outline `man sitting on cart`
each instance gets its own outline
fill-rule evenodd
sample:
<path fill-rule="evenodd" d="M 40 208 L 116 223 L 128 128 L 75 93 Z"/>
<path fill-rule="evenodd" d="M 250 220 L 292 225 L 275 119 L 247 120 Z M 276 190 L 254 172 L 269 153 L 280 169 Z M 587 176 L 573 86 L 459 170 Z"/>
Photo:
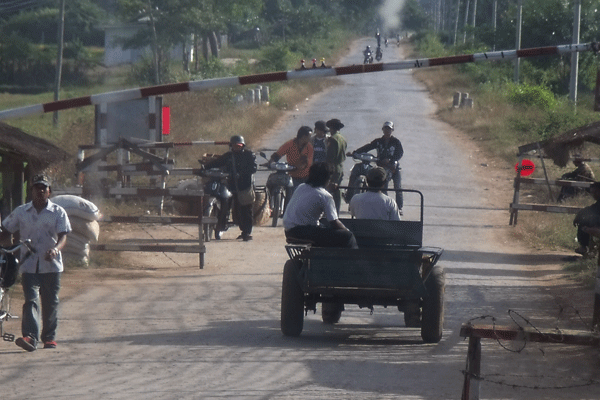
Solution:
<path fill-rule="evenodd" d="M 316 163 L 310 167 L 307 182 L 298 186 L 289 202 L 283 217 L 283 223 L 287 242 L 304 241 L 318 247 L 339 247 L 358 248 L 356 240 L 352 232 L 339 220 L 334 201 L 332 195 L 325 189 L 330 177 L 330 172 L 326 163 Z M 324 213 L 329 225 L 324 227 L 319 220 Z"/>
<path fill-rule="evenodd" d="M 386 171 L 381 167 L 377 167 L 370 170 L 367 174 L 367 178 L 368 191 L 353 196 L 349 205 L 349 211 L 352 217 L 359 219 L 374 219 L 383 220 L 400 221 L 400 212 L 396 201 L 390 197 L 382 193 L 386 182 Z"/>

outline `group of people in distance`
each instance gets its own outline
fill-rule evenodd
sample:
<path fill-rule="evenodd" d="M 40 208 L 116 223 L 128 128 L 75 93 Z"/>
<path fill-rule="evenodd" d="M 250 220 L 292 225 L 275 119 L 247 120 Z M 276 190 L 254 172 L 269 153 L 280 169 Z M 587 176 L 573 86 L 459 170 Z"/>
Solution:
<path fill-rule="evenodd" d="M 269 162 L 277 162 L 283 157 L 296 169 L 289 172 L 294 186 L 288 190 L 286 210 L 283 219 L 286 237 L 309 240 L 318 246 L 355 247 L 356 243 L 352 235 L 339 220 L 341 200 L 340 186 L 344 177 L 343 166 L 346 157 L 354 154 L 347 151 L 347 142 L 340 132 L 344 125 L 340 120 L 335 118 L 327 121 L 316 121 L 314 129 L 309 126 L 300 126 L 295 137 L 285 142 L 270 158 Z M 378 218 L 398 221 L 402 212 L 402 195 L 400 191 L 396 192 L 395 200 L 382 193 L 391 179 L 395 189 L 400 189 L 401 183 L 399 161 L 403 154 L 402 144 L 393 136 L 394 124 L 388 120 L 382 127 L 383 135 L 354 151 L 365 152 L 376 149 L 379 166 L 371 170 L 367 177 L 369 192 L 355 196 L 350 203 L 349 210 L 354 218 Z M 234 200 L 238 205 L 237 210 L 241 235 L 237 238 L 245 241 L 252 240 L 252 204 L 255 198 L 251 196 L 253 176 L 257 169 L 256 159 L 253 153 L 247 148 L 243 137 L 237 135 L 230 138 L 230 150 L 216 159 L 205 164 L 203 168 L 221 168 L 230 173 L 229 186 L 233 196 L 221 209 L 215 229 L 215 238 L 220 239 L 220 233 L 226 229 L 227 218 Z M 319 220 L 324 215 L 328 223 L 323 225 Z"/>

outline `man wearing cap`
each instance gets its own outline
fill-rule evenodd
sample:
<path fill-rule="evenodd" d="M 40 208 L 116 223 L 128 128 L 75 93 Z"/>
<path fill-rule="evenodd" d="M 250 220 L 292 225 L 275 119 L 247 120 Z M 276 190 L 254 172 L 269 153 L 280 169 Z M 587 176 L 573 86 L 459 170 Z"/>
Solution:
<path fill-rule="evenodd" d="M 32 201 L 16 208 L 2 223 L 2 232 L 0 232 L 0 241 L 5 241 L 10 238 L 11 233 L 17 238 L 24 240 L 29 239 L 35 252 L 28 257 L 20 266 L 19 271 L 22 275 L 22 283 L 24 294 L 24 300 L 22 322 L 22 336 L 15 341 L 18 346 L 28 351 L 36 350 L 38 342 L 43 341 L 45 350 L 58 347 L 55 339 L 58 320 L 58 313 L 60 282 L 63 267 L 61 249 L 66 245 L 67 235 L 72 230 L 67 214 L 63 208 L 49 200 L 51 189 L 50 180 L 44 175 L 37 175 L 32 178 Z M 40 324 L 42 328 L 40 333 Z"/>
<path fill-rule="evenodd" d="M 327 163 L 331 172 L 329 190 L 334 199 L 336 209 L 339 214 L 341 204 L 341 195 L 339 187 L 343 178 L 343 164 L 346 158 L 346 154 L 347 142 L 340 132 L 344 125 L 339 119 L 331 119 L 327 121 L 326 125 L 330 130 L 331 134 L 328 141 L 327 154 Z"/>
<path fill-rule="evenodd" d="M 383 133 L 382 137 L 378 138 L 348 154 L 349 157 L 356 153 L 364 153 L 375 149 L 377 153 L 378 165 L 390 172 L 396 192 L 396 202 L 402 214 L 403 200 L 402 192 L 397 189 L 401 189 L 401 171 L 399 162 L 402 157 L 404 152 L 400 141 L 396 137 L 392 136 L 394 129 L 394 124 L 390 121 L 386 121 L 383 125 L 382 129 Z M 386 189 L 389 183 L 386 180 L 385 187 Z"/>
<path fill-rule="evenodd" d="M 400 221 L 400 213 L 396 202 L 388 196 L 383 194 L 382 190 L 385 184 L 386 178 L 386 172 L 382 167 L 377 167 L 370 170 L 367 174 L 368 191 L 353 196 L 349 205 L 349 211 L 352 217 L 359 219 L 375 219 L 396 221 Z"/>
<path fill-rule="evenodd" d="M 314 128 L 314 135 L 311 139 L 311 143 L 313 147 L 313 163 L 322 162 L 327 162 L 327 132 L 329 132 L 329 128 L 327 128 L 325 121 L 316 121 Z"/>
<path fill-rule="evenodd" d="M 253 182 L 253 175 L 257 170 L 256 158 L 253 152 L 246 148 L 245 142 L 243 136 L 235 135 L 230 138 L 230 151 L 225 153 L 215 160 L 208 163 L 202 166 L 207 169 L 216 168 L 222 168 L 230 174 L 228 182 L 229 189 L 235 198 L 236 209 L 238 217 L 241 234 L 237 239 L 241 239 L 244 241 L 252 240 L 254 191 Z M 220 239 L 222 231 L 226 230 L 226 225 L 229 213 L 231 209 L 233 198 L 223 204 L 219 213 L 217 225 L 215 227 L 215 238 Z"/>

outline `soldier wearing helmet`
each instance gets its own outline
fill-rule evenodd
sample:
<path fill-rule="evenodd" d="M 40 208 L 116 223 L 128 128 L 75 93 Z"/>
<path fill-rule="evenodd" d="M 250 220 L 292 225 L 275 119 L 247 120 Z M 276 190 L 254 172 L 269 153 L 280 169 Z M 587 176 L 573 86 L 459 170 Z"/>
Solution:
<path fill-rule="evenodd" d="M 353 152 L 350 152 L 346 155 L 351 156 L 355 153 L 364 153 L 372 150 L 376 150 L 378 161 L 378 165 L 382 167 L 391 174 L 395 190 L 401 189 L 401 170 L 399 162 L 404 153 L 400 140 L 393 136 L 394 127 L 394 123 L 390 121 L 386 121 L 382 126 L 383 136 L 357 149 Z M 397 190 L 396 195 L 396 202 L 402 215 L 403 200 L 402 192 Z M 388 187 L 389 182 L 385 182 L 385 188 Z"/>
<path fill-rule="evenodd" d="M 243 137 L 239 135 L 235 135 L 230 138 L 230 150 L 215 160 L 204 165 L 205 169 L 216 168 L 221 168 L 230 174 L 228 185 L 233 197 L 222 206 L 218 216 L 218 220 L 215 230 L 215 238 L 220 239 L 221 232 L 226 230 L 227 219 L 232 206 L 232 201 L 234 202 L 239 218 L 239 226 L 242 234 L 237 238 L 246 241 L 252 240 L 253 206 L 254 198 L 253 175 L 257 171 L 257 166 L 255 156 L 253 152 L 246 148 L 245 142 Z"/>

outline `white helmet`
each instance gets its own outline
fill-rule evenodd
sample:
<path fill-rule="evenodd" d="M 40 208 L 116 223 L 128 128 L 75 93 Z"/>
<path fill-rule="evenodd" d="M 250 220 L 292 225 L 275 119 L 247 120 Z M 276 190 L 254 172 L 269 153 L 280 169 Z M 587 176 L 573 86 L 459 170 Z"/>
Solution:
<path fill-rule="evenodd" d="M 394 130 L 394 123 L 390 121 L 386 121 L 383 125 L 382 129 L 383 128 L 388 127 L 392 130 Z"/>

